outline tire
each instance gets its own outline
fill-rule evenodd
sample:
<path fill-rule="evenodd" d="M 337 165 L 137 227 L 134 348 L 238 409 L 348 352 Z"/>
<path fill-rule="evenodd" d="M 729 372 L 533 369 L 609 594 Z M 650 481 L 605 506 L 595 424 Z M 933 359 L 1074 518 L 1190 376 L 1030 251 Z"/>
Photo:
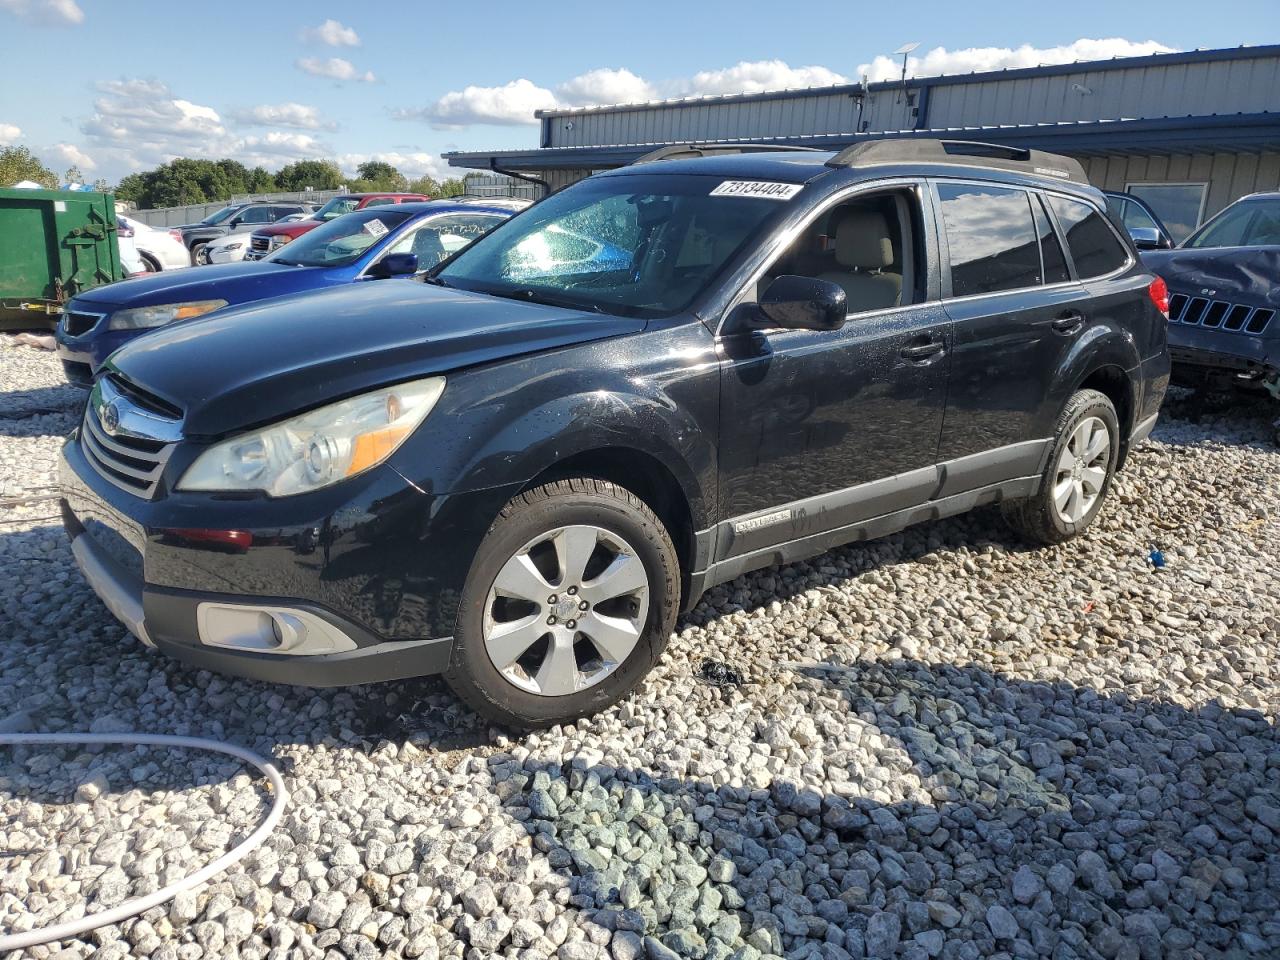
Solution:
<path fill-rule="evenodd" d="M 161 272 L 162 268 L 161 264 L 153 257 L 144 253 L 140 253 L 140 257 L 144 264 L 148 273 L 156 273 Z"/>
<path fill-rule="evenodd" d="M 1120 432 L 1118 416 L 1110 399 L 1096 390 L 1086 389 L 1072 395 L 1058 418 L 1054 439 L 1043 477 L 1036 493 L 1026 499 L 1007 502 L 1003 509 L 1005 519 L 1018 534 L 1032 542 L 1049 545 L 1061 543 L 1080 535 L 1090 526 L 1102 508 L 1114 477 L 1120 446 Z M 1104 451 L 1094 448 L 1104 435 L 1106 445 Z"/>
<path fill-rule="evenodd" d="M 578 477 L 554 481 L 517 495 L 503 508 L 476 552 L 463 589 L 451 662 L 444 679 L 460 698 L 485 718 L 510 727 L 529 729 L 573 721 L 605 709 L 637 687 L 661 655 L 678 613 L 681 577 L 678 559 L 666 528 L 644 502 L 620 486 L 594 478 Z"/>
<path fill-rule="evenodd" d="M 192 265 L 207 265 L 208 261 L 206 248 L 208 242 L 197 242 L 191 246 L 191 253 Z"/>

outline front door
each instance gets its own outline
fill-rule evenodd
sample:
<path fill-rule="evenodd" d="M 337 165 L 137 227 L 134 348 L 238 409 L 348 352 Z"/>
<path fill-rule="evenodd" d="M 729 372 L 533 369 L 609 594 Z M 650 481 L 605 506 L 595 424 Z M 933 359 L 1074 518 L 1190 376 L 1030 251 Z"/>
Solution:
<path fill-rule="evenodd" d="M 720 456 L 721 508 L 730 521 L 730 543 L 721 542 L 721 559 L 836 529 L 912 506 L 929 499 L 936 484 L 936 454 L 945 403 L 950 349 L 950 322 L 939 302 L 927 265 L 936 261 L 918 186 L 860 196 L 823 211 L 759 281 L 758 293 L 780 274 L 810 276 L 838 283 L 846 289 L 850 313 L 844 326 L 836 331 L 746 330 L 721 337 L 723 359 Z"/>

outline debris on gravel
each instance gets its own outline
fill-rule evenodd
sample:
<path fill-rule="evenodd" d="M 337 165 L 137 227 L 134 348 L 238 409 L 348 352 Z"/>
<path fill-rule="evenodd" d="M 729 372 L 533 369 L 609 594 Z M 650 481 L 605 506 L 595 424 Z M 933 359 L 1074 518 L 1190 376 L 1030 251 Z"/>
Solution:
<path fill-rule="evenodd" d="M 270 840 L 229 873 L 146 914 L 78 940 L 25 951 L 30 958 L 486 958 L 769 958 L 1280 957 L 1280 453 L 1271 442 L 1272 406 L 1252 399 L 1217 409 L 1175 394 L 1152 439 L 1138 447 L 1095 528 L 1081 540 L 1051 549 L 1027 549 L 987 510 L 744 577 L 711 591 L 680 624 L 660 665 L 638 693 L 596 718 L 523 736 L 486 728 L 433 680 L 319 691 L 254 683 L 197 671 L 148 651 L 111 618 L 77 573 L 51 501 L 0 506 L 0 731 L 142 730 L 228 739 L 278 759 L 293 799 Z M 233 759 L 192 751 L 0 748 L 0 931 L 21 931 L 105 908 L 189 873 L 246 837 L 270 806 L 264 785 Z M 58 446 L 79 418 L 85 394 L 62 383 L 55 356 L 0 344 L 0 502 L 54 489 Z"/>

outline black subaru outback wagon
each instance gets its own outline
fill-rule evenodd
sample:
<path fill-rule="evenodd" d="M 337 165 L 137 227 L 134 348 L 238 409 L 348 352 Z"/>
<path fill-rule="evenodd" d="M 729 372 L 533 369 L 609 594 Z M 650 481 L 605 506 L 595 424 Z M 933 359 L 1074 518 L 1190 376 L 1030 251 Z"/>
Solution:
<path fill-rule="evenodd" d="M 865 143 L 839 153 L 691 147 L 585 180 L 528 209 L 411 285 L 363 285 L 256 305 L 161 329 L 115 352 L 95 383 L 82 426 L 63 447 L 64 518 L 79 565 L 108 606 L 142 640 L 202 668 L 305 686 L 347 684 L 441 673 L 468 703 L 490 717 L 520 725 L 545 725 L 597 711 L 635 688 L 660 655 L 678 614 L 711 586 L 748 571 L 996 502 L 1019 532 L 1044 544 L 1075 537 L 1095 519 L 1130 446 L 1153 428 L 1168 379 L 1164 285 L 1144 269 L 1074 160 L 980 144 L 922 141 Z"/>

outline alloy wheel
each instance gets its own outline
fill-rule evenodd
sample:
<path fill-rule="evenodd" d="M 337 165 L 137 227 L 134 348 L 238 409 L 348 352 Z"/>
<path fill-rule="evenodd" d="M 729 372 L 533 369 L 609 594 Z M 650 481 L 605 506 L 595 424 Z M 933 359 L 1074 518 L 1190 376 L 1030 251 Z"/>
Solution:
<path fill-rule="evenodd" d="M 1099 417 L 1088 417 L 1075 426 L 1060 456 L 1056 468 L 1053 492 L 1054 507 L 1062 521 L 1074 524 L 1080 522 L 1094 506 L 1103 491 L 1110 459 L 1111 438 L 1105 423 Z"/>
<path fill-rule="evenodd" d="M 649 615 L 649 577 L 637 552 L 618 534 L 589 524 L 556 527 L 531 540 L 504 563 L 488 592 L 482 624 L 486 651 L 495 668 L 512 684 L 527 692 L 547 697 L 571 694 L 600 683 L 626 661 L 642 637 Z"/>

